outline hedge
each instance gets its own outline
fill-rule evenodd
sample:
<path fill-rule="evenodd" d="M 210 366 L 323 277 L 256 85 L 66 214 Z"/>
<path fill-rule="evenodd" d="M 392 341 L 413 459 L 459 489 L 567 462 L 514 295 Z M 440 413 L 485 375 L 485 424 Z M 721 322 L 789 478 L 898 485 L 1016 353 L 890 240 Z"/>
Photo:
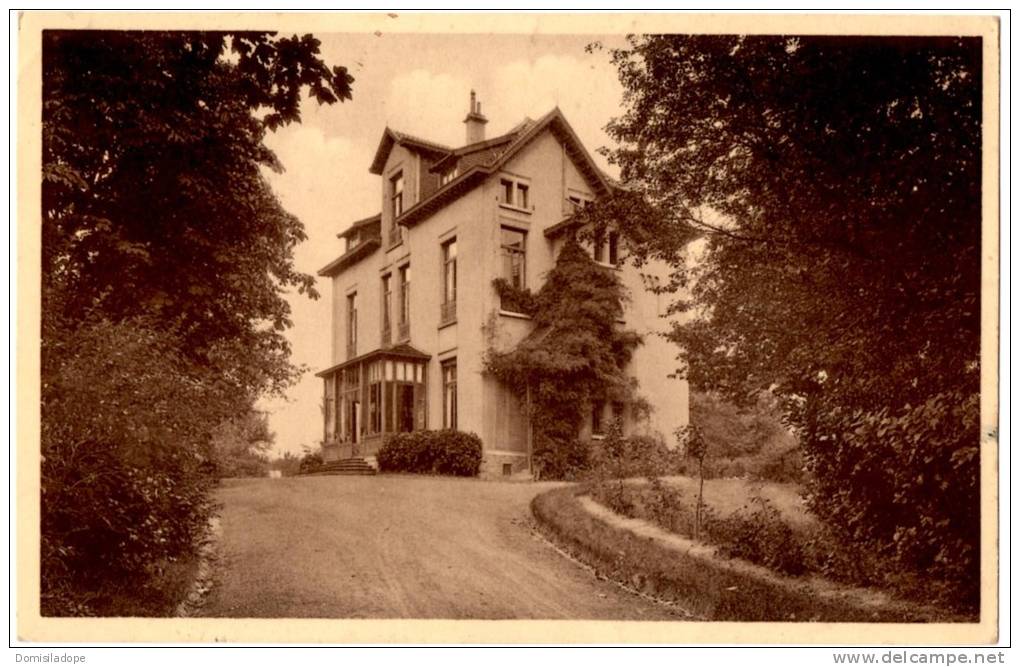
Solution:
<path fill-rule="evenodd" d="M 476 476 L 480 468 L 482 457 L 482 443 L 479 437 L 473 433 L 450 430 L 424 430 L 405 433 L 397 433 L 388 437 L 376 456 L 381 472 L 404 472 L 424 474 L 440 474 L 458 476 Z"/>

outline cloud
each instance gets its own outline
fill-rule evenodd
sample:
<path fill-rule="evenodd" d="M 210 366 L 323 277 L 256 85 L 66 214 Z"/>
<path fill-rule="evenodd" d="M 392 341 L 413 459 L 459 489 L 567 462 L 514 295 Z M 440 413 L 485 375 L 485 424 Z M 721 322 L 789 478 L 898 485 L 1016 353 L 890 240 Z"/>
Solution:
<path fill-rule="evenodd" d="M 545 55 L 535 59 L 513 61 L 497 69 L 492 76 L 492 89 L 486 93 L 492 98 L 490 118 L 508 127 L 519 121 L 525 115 L 537 118 L 555 106 L 559 107 L 584 144 L 603 168 L 609 167 L 595 151 L 598 147 L 612 144 L 602 128 L 615 116 L 619 115 L 622 92 L 615 70 L 605 59 L 557 55 Z"/>
<path fill-rule="evenodd" d="M 464 144 L 464 129 L 461 123 L 468 110 L 468 95 L 471 85 L 470 81 L 443 73 L 438 74 L 424 69 L 416 69 L 392 79 L 383 107 L 383 112 L 390 127 L 449 145 L 458 146 Z"/>

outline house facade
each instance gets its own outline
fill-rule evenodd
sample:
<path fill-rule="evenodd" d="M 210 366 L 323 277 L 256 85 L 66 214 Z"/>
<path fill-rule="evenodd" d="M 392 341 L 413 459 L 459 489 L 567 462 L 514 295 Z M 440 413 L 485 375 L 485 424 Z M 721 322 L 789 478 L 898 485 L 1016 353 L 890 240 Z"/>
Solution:
<path fill-rule="evenodd" d="M 504 134 L 486 139 L 486 120 L 472 91 L 467 117 L 465 145 L 456 149 L 386 128 L 369 171 L 380 177 L 380 214 L 354 222 L 341 234 L 342 254 L 318 273 L 332 280 L 331 366 L 316 374 L 324 380 L 324 422 L 323 455 L 326 460 L 374 456 L 389 433 L 422 429 L 454 428 L 479 434 L 483 442 L 483 473 L 511 474 L 530 467 L 528 420 L 519 399 L 482 369 L 488 347 L 507 350 L 531 332 L 531 319 L 504 306 L 492 282 L 501 276 L 513 285 L 537 291 L 571 230 L 570 217 L 577 208 L 609 192 L 613 185 L 595 164 L 558 108 L 537 120 L 526 119 Z M 639 420 L 623 414 L 625 431 L 658 434 L 669 440 L 677 427 L 688 424 L 688 390 L 685 382 L 669 377 L 677 367 L 675 347 L 656 334 L 666 329 L 665 298 L 646 290 L 646 281 L 664 268 L 645 266 L 639 271 L 623 262 L 627 249 L 611 229 L 592 251 L 594 258 L 619 275 L 630 296 L 623 325 L 645 336 L 626 371 L 638 380 L 638 390 L 652 409 Z M 608 405 L 585 406 L 592 417 L 580 436 L 598 438 L 613 415 Z"/>

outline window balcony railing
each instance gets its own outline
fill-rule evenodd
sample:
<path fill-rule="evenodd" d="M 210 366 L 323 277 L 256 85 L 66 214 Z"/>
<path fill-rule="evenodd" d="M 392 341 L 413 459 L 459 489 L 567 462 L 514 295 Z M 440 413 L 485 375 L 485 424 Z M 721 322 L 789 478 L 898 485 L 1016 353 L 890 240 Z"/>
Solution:
<path fill-rule="evenodd" d="M 402 242 L 402 228 L 399 226 L 395 226 L 389 230 L 388 235 L 388 244 L 391 246 L 396 245 Z"/>
<path fill-rule="evenodd" d="M 452 323 L 456 321 L 456 300 L 441 303 L 441 307 L 440 326 Z"/>
<path fill-rule="evenodd" d="M 347 352 L 347 358 L 351 359 L 357 356 L 356 347 L 356 343 L 352 342 L 348 342 L 346 350 Z"/>
<path fill-rule="evenodd" d="M 392 331 L 390 326 L 386 326 L 382 328 L 381 335 L 381 342 L 383 346 L 387 346 L 391 343 Z"/>
<path fill-rule="evenodd" d="M 398 340 L 403 341 L 409 340 L 410 336 L 410 322 L 408 321 L 398 323 Z"/>

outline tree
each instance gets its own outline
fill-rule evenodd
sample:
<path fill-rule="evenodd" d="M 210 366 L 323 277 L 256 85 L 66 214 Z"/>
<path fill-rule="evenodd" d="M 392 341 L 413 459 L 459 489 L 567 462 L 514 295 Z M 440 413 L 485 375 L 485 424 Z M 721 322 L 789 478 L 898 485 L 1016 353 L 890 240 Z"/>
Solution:
<path fill-rule="evenodd" d="M 248 410 L 233 418 L 223 422 L 212 433 L 212 444 L 218 475 L 224 477 L 264 476 L 269 467 L 269 460 L 267 454 L 275 439 L 275 434 L 269 429 L 267 413 L 256 410 Z"/>
<path fill-rule="evenodd" d="M 612 217 L 628 236 L 639 260 L 664 259 L 675 269 L 667 290 L 682 288 L 671 310 L 683 316 L 670 335 L 682 348 L 691 384 L 745 403 L 767 390 L 779 397 L 786 420 L 798 429 L 812 475 L 808 497 L 813 510 L 841 533 L 848 548 L 879 552 L 894 567 L 943 580 L 958 597 L 974 603 L 978 589 L 978 502 L 980 275 L 981 43 L 969 38 L 726 36 L 638 36 L 612 55 L 624 87 L 625 113 L 607 126 L 620 148 L 608 152 L 628 187 L 613 203 Z"/>
<path fill-rule="evenodd" d="M 304 91 L 321 104 L 350 99 L 352 79 L 342 67 L 329 68 L 319 57 L 319 42 L 311 36 L 285 38 L 262 32 L 48 31 L 43 34 L 42 197 L 42 469 L 43 605 L 45 613 L 103 613 L 103 586 L 145 579 L 159 570 L 161 559 L 178 557 L 190 549 L 210 510 L 206 494 L 214 476 L 217 440 L 243 420 L 261 394 L 281 390 L 297 376 L 283 332 L 291 323 L 283 292 L 292 288 L 314 297 L 313 279 L 293 268 L 293 247 L 306 237 L 300 221 L 280 207 L 261 170 L 283 168 L 263 142 L 266 132 L 300 120 L 300 100 Z"/>
<path fill-rule="evenodd" d="M 577 437 L 587 405 L 602 401 L 630 402 L 634 397 L 634 381 L 623 372 L 641 338 L 636 333 L 619 328 L 616 323 L 622 316 L 623 288 L 613 272 L 595 264 L 575 238 L 569 238 L 560 252 L 556 264 L 537 294 L 512 289 L 505 281 L 497 279 L 496 286 L 502 296 L 524 307 L 535 323 L 533 331 L 510 351 L 489 349 L 485 368 L 515 392 L 527 407 L 534 436 L 534 459 L 539 462 L 543 476 L 562 477 L 586 466 L 587 456 Z"/>
<path fill-rule="evenodd" d="M 351 77 L 340 66 L 330 70 L 318 57 L 319 42 L 312 37 L 276 38 L 270 33 L 56 31 L 44 34 L 43 95 L 43 242 L 44 310 L 77 320 L 100 313 L 115 319 L 144 314 L 155 318 L 176 335 L 192 360 L 219 368 L 241 390 L 253 394 L 280 387 L 290 379 L 289 348 L 281 333 L 289 324 L 289 309 L 280 292 L 288 287 L 315 296 L 312 277 L 294 270 L 291 251 L 305 236 L 301 222 L 281 208 L 260 169 L 282 169 L 276 157 L 262 142 L 267 131 L 300 120 L 300 93 L 306 89 L 322 104 L 350 98 Z"/>

